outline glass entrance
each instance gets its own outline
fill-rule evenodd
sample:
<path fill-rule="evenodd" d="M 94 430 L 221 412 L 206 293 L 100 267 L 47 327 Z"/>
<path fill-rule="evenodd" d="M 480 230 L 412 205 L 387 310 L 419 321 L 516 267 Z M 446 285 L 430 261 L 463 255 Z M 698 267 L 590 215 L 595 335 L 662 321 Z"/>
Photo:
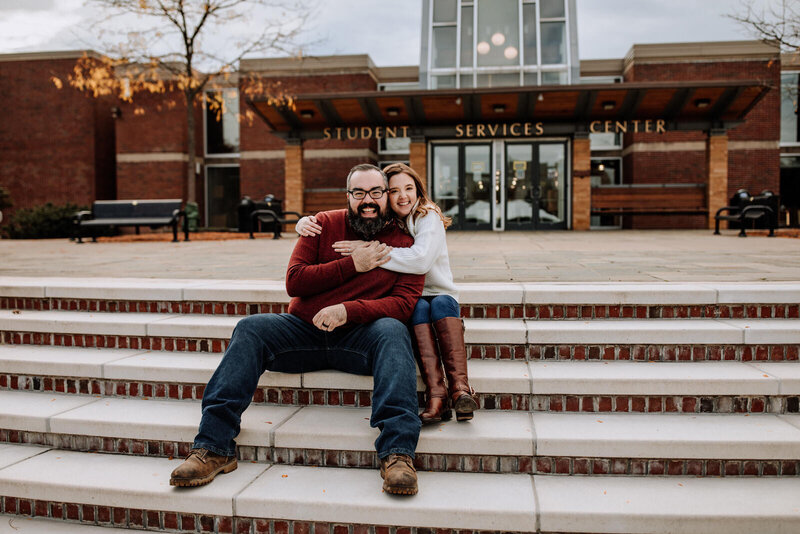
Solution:
<path fill-rule="evenodd" d="M 529 142 L 527 143 L 506 143 L 505 173 L 504 178 L 505 200 L 504 212 L 506 229 L 566 229 L 566 189 L 565 185 L 566 147 L 565 142 Z"/>
<path fill-rule="evenodd" d="M 490 230 L 493 210 L 492 202 L 491 157 L 491 144 L 470 144 L 440 145 L 432 145 L 432 187 L 433 197 L 444 213 L 453 218 L 453 229 L 475 229 Z"/>
<path fill-rule="evenodd" d="M 453 218 L 453 228 L 461 230 L 514 230 L 567 229 L 566 141 L 548 141 L 510 142 L 498 140 L 490 143 L 431 144 L 431 196 L 446 214 Z"/>

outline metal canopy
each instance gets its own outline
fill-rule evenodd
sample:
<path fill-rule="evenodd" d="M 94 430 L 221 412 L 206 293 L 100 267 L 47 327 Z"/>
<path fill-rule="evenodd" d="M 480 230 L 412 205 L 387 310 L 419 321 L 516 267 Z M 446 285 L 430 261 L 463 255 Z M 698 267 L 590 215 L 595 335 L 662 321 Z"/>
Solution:
<path fill-rule="evenodd" d="M 326 128 L 383 127 L 407 127 L 405 132 L 412 136 L 431 137 L 451 136 L 455 125 L 487 123 L 504 124 L 527 121 L 545 124 L 547 133 L 567 134 L 588 131 L 593 122 L 663 120 L 667 130 L 726 130 L 740 124 L 746 115 L 770 89 L 764 82 L 753 80 L 733 80 L 729 81 L 650 82 L 589 85 L 506 87 L 501 88 L 362 92 L 310 94 L 296 96 L 292 107 L 271 104 L 265 99 L 248 99 L 248 104 L 276 134 L 286 138 L 305 139 L 322 138 Z"/>

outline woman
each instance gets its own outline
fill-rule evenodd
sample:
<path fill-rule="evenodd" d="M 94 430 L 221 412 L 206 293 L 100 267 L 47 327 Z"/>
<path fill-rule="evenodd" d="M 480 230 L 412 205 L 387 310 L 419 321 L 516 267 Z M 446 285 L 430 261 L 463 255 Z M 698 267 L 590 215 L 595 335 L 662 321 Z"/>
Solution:
<path fill-rule="evenodd" d="M 422 377 L 426 387 L 426 407 L 419 417 L 424 425 L 452 418 L 451 406 L 455 409 L 457 421 L 471 420 L 478 405 L 468 381 L 466 352 L 456 290 L 450 268 L 444 229 L 452 223 L 428 197 L 419 175 L 407 165 L 395 162 L 384 169 L 389 181 L 389 205 L 405 228 L 416 241 L 412 247 L 391 249 L 390 260 L 380 268 L 411 274 L 426 274 L 424 289 L 412 315 L 412 330 L 418 351 L 418 361 Z M 322 230 L 314 217 L 304 217 L 296 226 L 297 233 L 304 236 L 318 235 Z M 360 241 L 342 241 L 334 244 L 334 251 L 349 255 L 355 247 L 366 244 Z"/>

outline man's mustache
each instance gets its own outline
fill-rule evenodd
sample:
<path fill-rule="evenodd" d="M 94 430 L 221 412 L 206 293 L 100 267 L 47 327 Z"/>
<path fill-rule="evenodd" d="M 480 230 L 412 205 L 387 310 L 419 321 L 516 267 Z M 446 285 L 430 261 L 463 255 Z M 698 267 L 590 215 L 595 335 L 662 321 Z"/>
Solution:
<path fill-rule="evenodd" d="M 358 212 L 359 214 L 363 213 L 363 210 L 368 209 L 373 209 L 377 212 L 376 213 L 380 214 L 381 211 L 379 205 L 378 205 L 374 203 L 367 203 L 365 204 L 363 203 L 358 206 Z"/>

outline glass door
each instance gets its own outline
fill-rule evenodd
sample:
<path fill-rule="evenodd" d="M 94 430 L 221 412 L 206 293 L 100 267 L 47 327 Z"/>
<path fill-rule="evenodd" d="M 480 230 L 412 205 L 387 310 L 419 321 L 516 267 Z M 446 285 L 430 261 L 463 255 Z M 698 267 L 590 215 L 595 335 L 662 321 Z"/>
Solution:
<path fill-rule="evenodd" d="M 491 229 L 493 210 L 493 186 L 491 172 L 491 145 L 487 144 L 462 144 L 464 163 L 464 171 L 462 179 L 464 224 L 463 229 L 477 229 L 486 230 Z"/>
<path fill-rule="evenodd" d="M 507 143 L 504 181 L 505 197 L 504 215 L 506 229 L 566 229 L 566 189 L 565 185 L 566 143 L 529 142 L 531 143 Z"/>
<path fill-rule="evenodd" d="M 240 185 L 239 166 L 215 166 L 207 165 L 206 170 L 206 226 L 216 228 L 237 228 L 237 207 L 240 201 Z"/>
<path fill-rule="evenodd" d="M 432 148 L 432 186 L 433 198 L 447 216 L 453 217 L 453 229 L 463 229 L 486 230 L 491 229 L 492 213 L 492 195 L 493 187 L 491 175 L 491 144 L 434 144 Z"/>

